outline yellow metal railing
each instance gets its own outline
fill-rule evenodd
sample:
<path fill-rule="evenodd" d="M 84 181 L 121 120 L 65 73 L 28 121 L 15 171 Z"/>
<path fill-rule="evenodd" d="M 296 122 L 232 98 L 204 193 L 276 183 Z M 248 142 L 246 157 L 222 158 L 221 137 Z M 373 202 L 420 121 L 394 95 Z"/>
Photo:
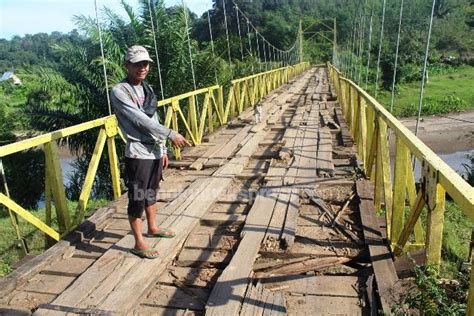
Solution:
<path fill-rule="evenodd" d="M 116 150 L 115 138 L 119 131 L 115 114 L 98 119 L 0 147 L 0 158 L 26 150 L 42 146 L 45 154 L 45 200 L 46 218 L 44 222 L 10 198 L 8 192 L 0 193 L 0 204 L 4 205 L 9 211 L 15 213 L 53 239 L 58 240 L 84 220 L 85 212 L 101 157 L 106 143 L 108 153 L 114 199 L 119 198 L 121 194 L 120 185 L 120 174 L 118 166 L 118 158 Z M 229 98 L 224 106 L 223 87 L 219 85 L 201 89 L 163 100 L 158 102 L 157 107 L 163 107 L 166 114 L 164 125 L 178 131 L 185 130 L 186 137 L 192 141 L 195 145 L 200 144 L 205 133 L 211 133 L 215 127 L 225 124 L 231 117 L 241 112 L 246 108 L 257 103 L 272 90 L 287 82 L 292 78 L 310 67 L 308 63 L 303 63 L 296 65 L 277 69 L 232 81 L 229 93 Z M 82 188 L 74 218 L 70 218 L 60 162 L 57 142 L 62 138 L 78 134 L 95 128 L 99 129 L 96 143 Z M 55 230 L 52 226 L 51 220 L 52 204 L 54 203 L 59 229 Z M 176 159 L 180 158 L 180 151 L 176 150 Z"/>
<path fill-rule="evenodd" d="M 474 188 L 470 185 L 388 111 L 365 91 L 349 79 L 343 77 L 337 69 L 329 64 L 329 73 L 337 93 L 340 105 L 353 137 L 357 145 L 359 159 L 363 162 L 366 175 L 375 182 L 375 193 L 374 200 L 376 209 L 380 210 L 383 204 L 385 208 L 387 233 L 394 254 L 399 255 L 404 251 L 425 247 L 427 263 L 439 266 L 441 259 L 441 253 L 444 224 L 445 197 L 447 193 L 470 220 L 474 222 Z M 474 315 L 474 269 L 471 269 L 471 276 L 467 315 Z M 412 159 L 413 155 L 421 167 L 421 185 L 419 190 L 416 190 Z M 395 140 L 394 174 L 391 171 L 391 160 L 388 143 L 389 128 Z M 426 206 L 427 211 L 426 232 L 421 224 L 420 215 Z M 405 207 L 410 209 L 408 217 L 405 221 Z M 474 267 L 474 255 L 472 261 L 471 267 Z"/>

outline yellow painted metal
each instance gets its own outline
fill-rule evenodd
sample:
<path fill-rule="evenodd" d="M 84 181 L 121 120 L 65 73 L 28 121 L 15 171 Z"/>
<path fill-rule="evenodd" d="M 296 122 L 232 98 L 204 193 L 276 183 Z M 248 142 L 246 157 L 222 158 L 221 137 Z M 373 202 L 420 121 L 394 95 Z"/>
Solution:
<path fill-rule="evenodd" d="M 364 149 L 366 151 L 364 152 L 365 158 L 365 170 L 367 171 L 373 166 L 369 166 L 369 158 L 371 153 L 372 147 L 372 139 L 374 135 L 375 124 L 374 120 L 375 116 L 375 114 L 372 108 L 367 106 L 365 106 L 366 110 L 366 119 L 367 117 L 366 124 L 366 145 Z"/>
<path fill-rule="evenodd" d="M 375 183 L 374 202 L 374 206 L 376 211 L 381 211 L 381 205 L 383 190 L 383 169 L 382 162 L 381 143 L 380 128 L 378 129 L 377 138 L 376 154 L 375 165 Z M 390 223 L 391 223 L 390 219 L 386 213 L 387 220 L 387 224 L 386 229 L 388 238 L 390 239 L 391 228 Z"/>
<path fill-rule="evenodd" d="M 427 186 L 426 179 L 415 199 L 416 191 L 413 174 L 412 167 L 408 160 L 405 173 L 406 178 L 404 183 L 397 181 L 394 189 L 396 194 L 403 194 L 397 190 L 404 185 L 407 191 L 411 209 L 411 214 L 400 236 L 398 244 L 404 251 L 417 248 L 424 244 L 423 230 L 419 217 L 412 216 L 424 209 L 422 205 L 426 199 L 430 209 L 427 227 L 426 242 L 428 262 L 438 265 L 440 261 L 442 237 L 443 232 L 445 196 L 447 192 L 453 200 L 470 219 L 474 222 L 474 188 L 465 181 L 428 147 L 371 96 L 349 79 L 343 77 L 341 73 L 331 65 L 329 66 L 332 81 L 341 92 L 342 98 L 342 104 L 345 114 L 349 114 L 352 109 L 344 109 L 345 105 L 353 106 L 351 100 L 344 102 L 346 96 L 352 98 L 351 94 L 344 91 L 347 86 L 356 91 L 357 96 L 361 96 L 367 100 L 368 107 L 373 109 L 375 116 L 389 126 L 397 139 L 406 146 L 408 153 L 412 153 L 433 175 Z M 472 271 L 468 302 L 468 315 L 474 315 L 474 274 Z M 415 243 L 403 245 L 413 232 L 415 236 Z M 376 164 L 376 183 L 381 178 L 377 176 L 381 160 L 377 157 Z M 403 252 L 398 248 L 394 249 L 398 255 Z M 380 200 L 376 199 L 374 203 L 378 204 Z M 346 115 L 348 120 L 352 115 Z M 377 147 L 377 156 L 380 152 Z M 402 174 L 401 170 L 395 172 Z M 376 185 L 376 198 L 378 194 Z M 474 255 L 472 259 L 474 264 Z"/>
<path fill-rule="evenodd" d="M 55 240 L 60 240 L 60 234 L 50 227 L 48 226 L 35 216 L 33 215 L 2 193 L 0 193 L 0 204 L 4 205 L 8 208 L 30 223 L 35 226 L 40 230 L 48 235 Z"/>
<path fill-rule="evenodd" d="M 434 191 L 429 193 L 433 195 L 436 203 L 433 209 L 429 205 L 429 201 L 426 201 L 428 208 L 427 224 L 426 243 L 426 249 L 427 263 L 435 266 L 439 268 L 441 260 L 441 254 L 443 234 L 444 224 L 445 199 L 446 193 L 444 189 L 440 184 L 436 184 L 433 190 Z"/>
<path fill-rule="evenodd" d="M 50 182 L 54 200 L 55 208 L 59 224 L 59 229 L 61 233 L 67 230 L 71 227 L 71 222 L 69 217 L 69 213 L 63 180 L 62 170 L 59 157 L 58 148 L 55 140 L 52 141 L 44 145 L 45 155 L 45 160 L 47 160 L 47 174 L 50 178 L 49 180 Z"/>
<path fill-rule="evenodd" d="M 404 217 L 406 201 L 407 166 L 409 161 L 408 150 L 401 139 L 397 138 L 396 141 L 396 148 L 395 169 L 394 176 L 393 197 L 393 201 L 391 225 L 391 244 L 397 244 L 404 224 Z"/>
<path fill-rule="evenodd" d="M 469 292 L 467 302 L 467 311 L 466 315 L 470 316 L 474 316 L 474 267 L 474 255 L 472 255 L 471 258 L 471 264 L 470 283 Z"/>
<path fill-rule="evenodd" d="M 76 226 L 84 220 L 85 212 L 95 178 L 97 170 L 107 137 L 106 131 L 102 128 L 99 132 L 95 147 L 89 165 L 85 178 L 79 199 L 75 221 Z"/>
<path fill-rule="evenodd" d="M 48 143 L 52 141 L 88 130 L 102 125 L 106 122 L 107 117 L 106 117 L 80 124 L 42 135 L 10 144 L 2 146 L 0 146 L 0 157 L 2 157 L 18 152 L 39 146 Z"/>
<path fill-rule="evenodd" d="M 383 175 L 384 199 L 387 217 L 390 221 L 392 217 L 392 180 L 391 173 L 390 156 L 388 142 L 387 127 L 384 121 L 379 117 L 379 132 L 382 158 L 381 156 Z M 387 231 L 389 227 L 387 223 Z"/>
<path fill-rule="evenodd" d="M 240 111 L 258 102 L 272 90 L 309 68 L 309 63 L 303 63 L 296 65 L 272 70 L 233 81 L 230 90 L 230 96 L 224 108 L 224 91 L 222 86 L 218 85 L 193 91 L 157 102 L 157 107 L 167 107 L 164 125 L 178 131 L 179 119 L 185 128 L 194 144 L 199 144 L 206 130 L 210 132 L 214 129 L 214 124 L 223 125 L 229 120 L 229 114 L 235 115 L 236 110 Z M 92 187 L 93 182 L 106 141 L 108 151 L 114 198 L 118 198 L 121 194 L 120 189 L 120 177 L 114 136 L 118 134 L 123 138 L 119 129 L 115 115 L 105 117 L 73 126 L 8 145 L 0 146 L 0 157 L 5 156 L 28 149 L 44 145 L 46 159 L 46 195 L 47 221 L 51 223 L 52 199 L 54 202 L 61 233 L 68 233 L 73 227 L 69 216 L 56 140 L 86 131 L 97 127 L 101 127 L 94 151 L 84 183 L 74 224 L 76 224 L 83 218 Z M 60 234 L 22 208 L 6 196 L 0 196 L 0 202 L 8 207 L 15 206 L 12 210 L 40 229 L 55 240 L 59 240 Z M 180 101 L 188 99 L 189 119 L 186 119 L 180 106 Z M 197 116 L 196 101 L 198 97 L 205 98 L 199 119 Z M 176 147 L 175 158 L 180 160 L 180 150 Z"/>
<path fill-rule="evenodd" d="M 412 232 L 415 225 L 419 220 L 422 211 L 425 205 L 425 201 L 422 193 L 419 193 L 416 198 L 414 204 L 412 205 L 409 217 L 399 236 L 397 242 L 392 242 L 392 246 L 394 250 L 394 255 L 396 256 L 400 255 Z"/>
<path fill-rule="evenodd" d="M 367 127 L 366 106 L 365 99 L 361 98 L 360 100 L 359 117 L 359 125 L 358 129 L 360 134 L 358 144 L 359 151 L 358 151 L 360 159 L 364 164 L 365 167 L 367 164 L 366 148 L 368 147 L 367 144 Z"/>
<path fill-rule="evenodd" d="M 417 194 L 416 191 L 416 187 L 414 175 L 413 170 L 413 166 L 409 159 L 407 165 L 406 181 L 407 191 L 410 207 L 412 208 L 415 203 Z M 415 241 L 418 244 L 424 244 L 425 242 L 422 224 L 419 218 L 414 227 Z M 410 156 L 409 152 L 408 154 L 409 158 Z"/>
<path fill-rule="evenodd" d="M 368 100 L 369 106 L 373 107 L 379 117 L 381 117 L 392 130 L 396 136 L 401 138 L 410 151 L 420 160 L 424 161 L 434 168 L 439 174 L 439 182 L 456 203 L 470 219 L 474 221 L 474 188 L 467 183 L 464 179 L 451 168 L 427 146 L 371 96 L 351 81 L 345 78 L 339 78 L 347 82 L 362 95 Z"/>
<path fill-rule="evenodd" d="M 189 131 L 192 135 L 195 141 L 200 142 L 198 126 L 196 107 L 196 102 L 195 95 L 188 97 L 188 107 L 189 119 L 186 123 L 189 129 Z M 206 113 L 200 113 L 203 114 L 208 114 Z"/>
<path fill-rule="evenodd" d="M 120 177 L 119 162 L 116 150 L 115 140 L 114 136 L 110 136 L 112 137 L 107 137 L 107 143 L 109 162 L 112 183 L 113 195 L 114 199 L 118 199 L 121 195 L 120 181 Z"/>
<path fill-rule="evenodd" d="M 364 167 L 366 171 L 366 174 L 369 179 L 374 180 L 374 178 L 372 175 L 374 167 L 374 160 L 376 159 L 378 144 L 378 125 L 377 121 L 375 121 L 374 128 L 373 133 L 372 131 L 371 142 L 367 144 L 371 146 L 367 148 L 369 153 L 367 161 L 367 165 Z"/>

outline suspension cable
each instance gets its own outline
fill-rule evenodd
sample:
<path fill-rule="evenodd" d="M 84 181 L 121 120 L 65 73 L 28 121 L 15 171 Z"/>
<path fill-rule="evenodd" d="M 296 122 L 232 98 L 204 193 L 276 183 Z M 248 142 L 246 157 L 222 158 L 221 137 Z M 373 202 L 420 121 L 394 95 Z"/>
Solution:
<path fill-rule="evenodd" d="M 162 100 L 164 99 L 164 92 L 162 78 L 160 63 L 159 55 L 158 53 L 156 37 L 154 25 L 154 21 L 151 7 L 151 3 L 150 0 L 148 0 L 148 6 L 151 24 L 153 37 L 155 53 L 157 62 L 158 73 L 160 88 Z"/>
<path fill-rule="evenodd" d="M 422 106 L 423 102 L 424 92 L 425 80 L 427 68 L 427 63 L 429 52 L 429 50 L 431 35 L 433 21 L 435 5 L 437 0 L 433 0 L 430 20 L 429 29 L 427 37 L 425 53 L 423 68 L 421 84 L 420 90 L 420 94 L 417 119 L 415 130 L 415 135 L 417 135 L 419 127 L 419 123 L 420 119 Z"/>
<path fill-rule="evenodd" d="M 98 28 L 99 40 L 100 45 L 102 62 L 104 79 L 105 81 L 106 93 L 108 108 L 109 115 L 113 114 L 112 113 L 111 109 L 111 105 L 109 93 L 108 81 L 106 68 L 105 61 L 105 57 L 103 44 L 101 28 L 100 26 L 98 13 L 97 4 L 97 0 L 94 0 L 96 18 L 97 28 Z"/>
<path fill-rule="evenodd" d="M 378 52 L 377 65 L 376 76 L 374 97 L 376 98 L 378 93 L 378 84 L 380 68 L 381 51 L 382 47 L 383 37 L 384 26 L 385 18 L 386 0 L 383 0 L 382 17 L 380 35 Z"/>
<path fill-rule="evenodd" d="M 247 29 L 247 33 L 249 48 L 249 53 L 252 59 L 251 66 L 252 70 L 252 74 L 255 74 L 254 68 L 254 64 L 252 48 L 251 39 L 250 27 L 250 23 L 248 19 L 246 19 Z"/>
<path fill-rule="evenodd" d="M 210 39 L 211 45 L 211 49 L 214 62 L 216 59 L 214 47 L 214 44 L 212 30 L 210 16 L 209 11 L 207 11 L 208 24 L 209 28 Z M 215 66 L 214 68 L 215 80 L 216 84 L 218 84 L 217 70 Z"/>
<path fill-rule="evenodd" d="M 255 35 L 256 39 L 256 46 L 257 54 L 259 62 L 259 71 L 261 71 L 261 58 L 259 42 L 258 37 L 258 33 L 259 32 L 255 31 L 256 37 Z"/>
<path fill-rule="evenodd" d="M 366 22 L 366 12 L 367 8 L 368 0 L 366 0 L 364 5 L 362 30 L 361 34 L 362 34 L 360 42 L 360 56 L 359 65 L 358 80 L 358 84 L 360 84 L 361 80 L 363 63 L 364 49 L 365 36 Z"/>
<path fill-rule="evenodd" d="M 395 93 L 395 87 L 397 72 L 398 60 L 399 48 L 401 33 L 401 29 L 403 14 L 403 10 L 404 0 L 401 0 L 400 8 L 399 21 L 397 38 L 396 49 L 394 65 L 394 69 L 392 83 L 391 99 L 390 108 L 390 112 L 393 113 L 393 109 Z"/>
<path fill-rule="evenodd" d="M 375 4 L 375 0 L 372 0 L 372 5 L 370 18 L 369 27 L 369 34 L 368 43 L 367 58 L 366 71 L 365 86 L 365 90 L 367 90 L 368 85 L 368 81 L 370 65 L 371 47 L 372 42 L 373 22 L 374 10 Z"/>
<path fill-rule="evenodd" d="M 236 16 L 237 22 L 238 31 L 240 46 L 241 58 L 242 62 L 244 60 L 243 51 L 243 47 L 241 35 L 240 21 L 239 16 L 239 12 L 238 7 L 239 6 L 235 5 Z"/>
<path fill-rule="evenodd" d="M 232 67 L 231 58 L 230 46 L 229 39 L 229 33 L 228 29 L 227 18 L 226 9 L 225 0 L 222 0 L 223 5 L 224 19 L 225 28 L 226 32 L 226 36 L 228 52 L 229 66 Z M 233 75 L 232 76 L 233 78 Z"/>
<path fill-rule="evenodd" d="M 266 54 L 266 47 L 265 43 L 266 41 L 264 37 L 262 35 L 263 48 L 264 60 L 265 66 L 265 70 L 268 71 L 267 57 Z"/>
<path fill-rule="evenodd" d="M 185 21 L 186 33 L 188 45 L 188 50 L 189 54 L 191 71 L 192 75 L 193 83 L 194 90 L 198 90 L 197 89 L 195 74 L 194 67 L 193 63 L 192 52 L 190 37 L 189 33 L 188 16 L 187 8 L 184 0 L 182 0 L 182 3 L 185 16 Z"/>

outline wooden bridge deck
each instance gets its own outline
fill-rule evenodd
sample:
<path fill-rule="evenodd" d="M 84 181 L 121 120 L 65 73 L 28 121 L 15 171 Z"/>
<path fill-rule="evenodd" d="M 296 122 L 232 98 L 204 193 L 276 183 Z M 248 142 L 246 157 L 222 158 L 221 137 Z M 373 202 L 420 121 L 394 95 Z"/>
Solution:
<path fill-rule="evenodd" d="M 123 313 L 128 314 L 186 315 L 197 314 L 221 315 L 335 314 L 371 314 L 379 310 L 390 311 L 391 291 L 398 278 L 373 209 L 373 189 L 368 181 L 362 180 L 353 142 L 330 85 L 325 68 L 314 68 L 275 91 L 262 101 L 264 122 L 254 126 L 252 110 L 245 111 L 238 118 L 208 137 L 207 142 L 183 152 L 183 161 L 173 162 L 173 168 L 166 171 L 159 196 L 158 220 L 161 226 L 174 228 L 178 235 L 172 239 L 148 238 L 148 242 L 160 250 L 161 256 L 154 260 L 143 260 L 129 253 L 133 241 L 126 214 L 126 196 L 96 212 L 73 233 L 40 256 L 25 263 L 0 282 L 2 312 L 33 312 L 38 315 L 91 314 Z"/>

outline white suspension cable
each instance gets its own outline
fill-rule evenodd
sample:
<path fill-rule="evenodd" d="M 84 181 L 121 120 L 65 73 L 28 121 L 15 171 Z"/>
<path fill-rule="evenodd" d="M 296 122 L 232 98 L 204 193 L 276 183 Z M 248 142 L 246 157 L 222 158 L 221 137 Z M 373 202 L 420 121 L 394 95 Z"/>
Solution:
<path fill-rule="evenodd" d="M 267 60 L 265 42 L 266 42 L 265 38 L 262 37 L 263 47 L 264 60 L 265 66 L 265 70 L 268 71 L 268 67 Z"/>
<path fill-rule="evenodd" d="M 160 89 L 162 100 L 164 99 L 164 92 L 162 78 L 160 63 L 159 55 L 158 53 L 156 37 L 154 24 L 154 20 L 151 7 L 151 3 L 150 0 L 148 0 L 148 6 L 151 24 L 153 37 L 155 53 L 157 61 L 158 75 L 159 79 Z"/>
<path fill-rule="evenodd" d="M 364 5 L 363 22 L 361 34 L 360 49 L 359 71 L 358 74 L 358 84 L 360 84 L 361 80 L 363 63 L 364 49 L 365 36 L 366 22 L 366 12 L 367 8 L 368 0 L 366 0 Z"/>
<path fill-rule="evenodd" d="M 208 24 L 209 28 L 210 39 L 211 45 L 211 49 L 213 57 L 214 62 L 216 61 L 216 57 L 215 54 L 213 37 L 211 23 L 209 11 L 207 11 Z M 217 70 L 215 66 L 214 68 L 215 80 L 216 84 L 218 84 Z"/>
<path fill-rule="evenodd" d="M 390 112 L 393 113 L 393 109 L 395 92 L 395 87 L 397 72 L 398 60 L 399 48 L 401 33 L 401 29 L 403 14 L 403 10 L 404 0 L 401 0 L 400 9 L 399 20 L 398 31 L 396 49 L 394 65 L 394 69 L 392 83 L 391 99 L 390 108 Z"/>
<path fill-rule="evenodd" d="M 367 58 L 366 71 L 365 86 L 365 90 L 367 90 L 368 85 L 368 81 L 370 65 L 371 48 L 372 38 L 373 24 L 374 8 L 375 4 L 375 0 L 372 0 L 372 6 L 370 18 L 369 27 L 369 34 L 368 43 Z"/>
<path fill-rule="evenodd" d="M 251 66 L 252 70 L 252 74 L 255 74 L 253 60 L 253 56 L 251 40 L 250 25 L 249 21 L 250 20 L 246 19 L 247 25 L 247 33 L 249 48 L 249 53 L 252 58 Z"/>
<path fill-rule="evenodd" d="M 421 84 L 420 91 L 420 95 L 418 108 L 418 112 L 415 130 L 415 135 L 417 135 L 418 134 L 419 124 L 421 113 L 422 106 L 423 102 L 424 92 L 425 81 L 427 68 L 427 64 L 429 52 L 431 34 L 434 14 L 435 5 L 437 0 L 433 0 L 430 21 L 429 28 L 426 45 L 424 61 L 423 68 Z"/>
<path fill-rule="evenodd" d="M 106 68 L 105 61 L 105 57 L 103 43 L 101 29 L 100 25 L 99 20 L 97 5 L 97 0 L 94 0 L 96 18 L 97 26 L 98 30 L 99 40 L 101 52 L 103 71 L 104 78 L 105 82 L 108 111 L 110 116 L 112 113 L 111 109 L 111 105 L 109 93 L 108 81 Z"/>
<path fill-rule="evenodd" d="M 240 21 L 239 16 L 239 10 L 237 5 L 235 5 L 236 16 L 238 29 L 239 40 L 240 44 L 241 60 L 242 61 L 244 60 L 243 51 L 243 47 L 241 35 Z"/>
<path fill-rule="evenodd" d="M 224 21 L 226 33 L 227 44 L 228 52 L 229 66 L 232 67 L 231 58 L 230 46 L 229 39 L 229 34 L 227 20 L 226 8 L 225 1 L 227 0 L 222 0 L 223 6 L 224 17 Z M 232 76 L 233 78 L 233 75 Z"/>
<path fill-rule="evenodd" d="M 194 90 L 198 90 L 197 89 L 195 74 L 194 67 L 193 63 L 192 52 L 190 37 L 189 33 L 188 16 L 187 8 L 184 0 L 182 0 L 182 3 L 185 16 L 185 21 L 186 33 L 188 45 L 188 50 L 189 54 L 191 71 L 192 75 L 193 83 Z"/>
<path fill-rule="evenodd" d="M 258 33 L 259 32 L 255 31 L 256 37 L 255 35 L 256 39 L 256 46 L 257 54 L 259 62 L 259 71 L 261 71 L 261 60 L 260 49 L 258 37 Z"/>
<path fill-rule="evenodd" d="M 382 50 L 383 34 L 384 28 L 385 16 L 386 0 L 383 0 L 382 18 L 380 35 L 378 52 L 377 65 L 376 76 L 374 97 L 377 97 L 378 93 L 378 84 L 380 68 L 381 48 Z"/>

